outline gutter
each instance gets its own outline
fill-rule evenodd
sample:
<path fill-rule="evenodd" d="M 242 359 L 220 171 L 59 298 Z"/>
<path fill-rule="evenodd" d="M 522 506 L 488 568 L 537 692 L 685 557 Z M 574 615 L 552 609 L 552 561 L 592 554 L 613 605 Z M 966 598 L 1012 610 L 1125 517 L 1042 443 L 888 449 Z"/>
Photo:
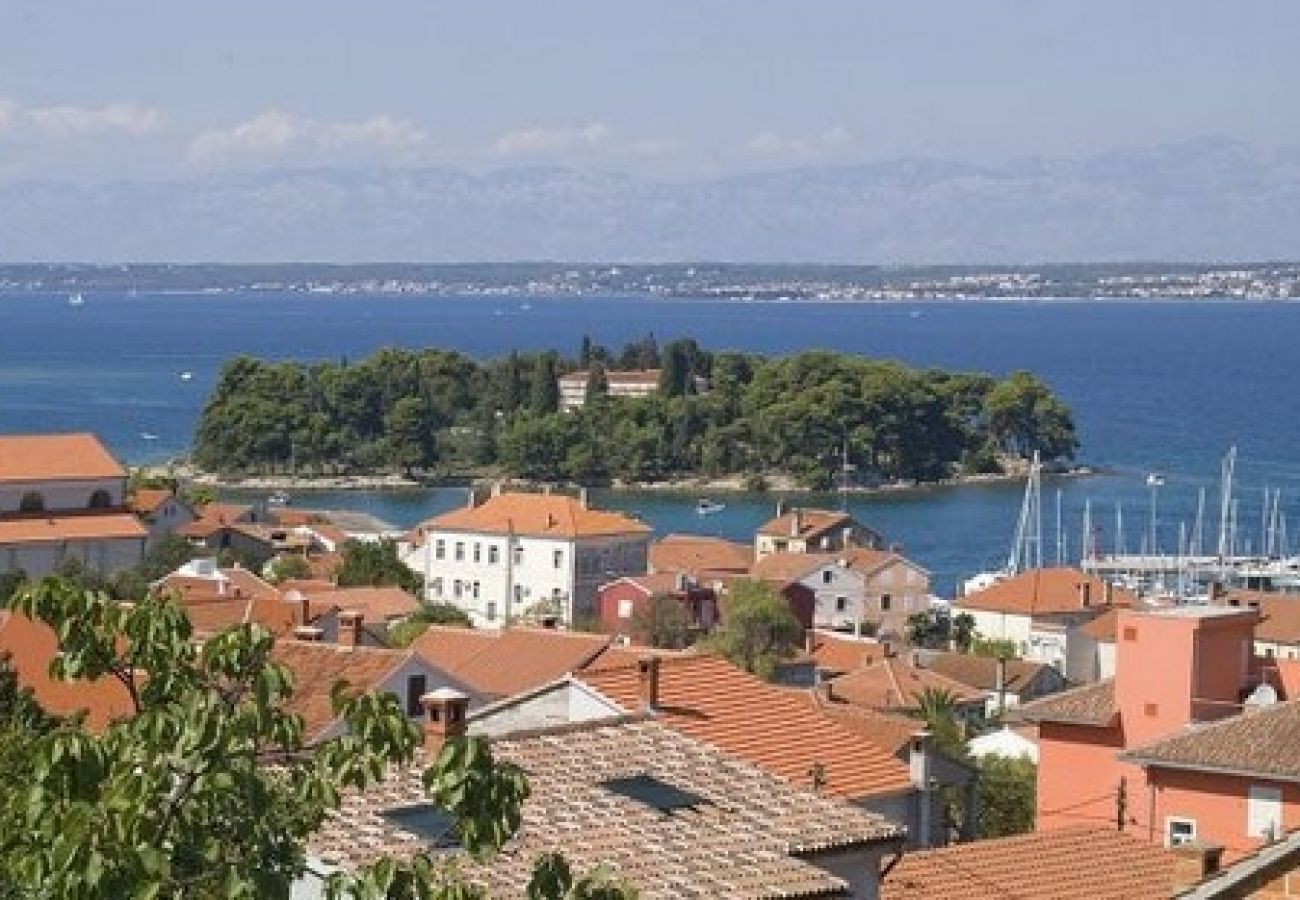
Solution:
<path fill-rule="evenodd" d="M 1300 771 L 1292 773 L 1277 773 L 1264 770 L 1256 770 L 1168 760 L 1134 753 L 1123 753 L 1116 756 L 1118 760 L 1135 764 L 1144 768 L 1162 768 L 1175 770 L 1219 774 L 1251 779 L 1290 783 L 1300 783 Z"/>

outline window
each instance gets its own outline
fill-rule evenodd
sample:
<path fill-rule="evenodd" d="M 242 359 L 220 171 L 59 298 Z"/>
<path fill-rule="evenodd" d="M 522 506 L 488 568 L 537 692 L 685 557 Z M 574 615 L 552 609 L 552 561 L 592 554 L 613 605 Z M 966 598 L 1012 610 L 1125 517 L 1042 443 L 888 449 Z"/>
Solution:
<path fill-rule="evenodd" d="M 837 612 L 842 612 L 846 610 L 847 606 L 847 598 L 844 596 L 837 596 L 835 601 L 836 607 L 835 606 Z"/>
<path fill-rule="evenodd" d="M 89 499 L 88 506 L 93 509 L 101 509 L 108 508 L 111 504 L 111 494 L 106 490 L 100 489 L 93 492 Z"/>
<path fill-rule="evenodd" d="M 455 561 L 464 561 L 465 557 L 465 546 L 464 542 L 457 541 L 455 545 Z"/>
<path fill-rule="evenodd" d="M 833 579 L 833 572 L 829 568 L 822 571 L 822 580 L 823 584 L 830 584 Z"/>
<path fill-rule="evenodd" d="M 455 579 L 453 583 L 453 597 L 456 599 L 461 599 L 463 595 L 463 582 L 459 579 Z"/>
<path fill-rule="evenodd" d="M 517 566 L 523 564 L 524 548 L 520 545 L 515 545 L 513 549 L 513 563 Z"/>
<path fill-rule="evenodd" d="M 623 599 L 618 601 L 618 617 L 621 619 L 629 619 L 633 616 L 634 606 L 633 601 L 629 599 Z"/>
<path fill-rule="evenodd" d="M 445 559 L 446 555 L 446 543 L 444 539 L 438 539 L 435 543 L 435 558 L 439 560 Z"/>
<path fill-rule="evenodd" d="M 1282 807 L 1282 791 L 1276 787 L 1249 786 L 1246 832 L 1249 837 L 1273 840 L 1280 838 L 1283 832 Z"/>
<path fill-rule="evenodd" d="M 523 599 L 523 586 L 519 584 L 515 584 L 513 590 L 514 598 L 514 602 L 521 603 Z"/>
<path fill-rule="evenodd" d="M 420 803 L 414 805 L 383 810 L 378 815 L 387 822 L 401 830 L 417 836 L 420 840 L 420 846 L 444 854 L 459 848 L 460 842 L 456 816 L 430 803 Z"/>
<path fill-rule="evenodd" d="M 481 561 L 481 544 L 477 542 L 473 546 L 473 562 L 478 563 Z"/>
<path fill-rule="evenodd" d="M 1144 715 L 1148 717 L 1154 717 L 1158 716 L 1159 712 L 1158 704 L 1154 703 L 1146 703 L 1144 706 Z"/>
<path fill-rule="evenodd" d="M 1196 824 L 1195 820 L 1177 817 L 1167 817 L 1166 822 L 1166 846 L 1171 847 L 1185 845 L 1196 840 Z"/>
<path fill-rule="evenodd" d="M 488 550 L 488 563 L 491 565 L 496 565 L 499 561 L 499 548 L 495 545 L 489 545 Z"/>
<path fill-rule="evenodd" d="M 420 698 L 427 692 L 427 677 L 423 674 L 413 674 L 408 676 L 407 683 L 406 709 L 407 715 L 412 717 L 422 715 L 423 710 Z"/>
<path fill-rule="evenodd" d="M 1123 630 L 1123 640 L 1127 642 L 1132 642 L 1137 640 L 1137 629 L 1133 626 L 1126 626 Z"/>
<path fill-rule="evenodd" d="M 486 606 L 486 611 L 485 616 L 488 621 L 494 621 L 497 616 L 497 604 L 493 601 L 489 601 Z"/>
<path fill-rule="evenodd" d="M 880 598 L 880 609 L 882 612 L 886 612 L 890 611 L 892 604 L 892 596 L 889 594 L 882 594 Z"/>
<path fill-rule="evenodd" d="M 561 569 L 563 565 L 563 551 L 559 549 L 553 550 L 553 568 L 557 569 Z"/>
<path fill-rule="evenodd" d="M 480 582 L 475 580 L 472 584 L 471 594 L 474 599 L 478 599 L 480 596 Z"/>
<path fill-rule="evenodd" d="M 22 495 L 18 508 L 20 512 L 39 512 L 45 510 L 45 500 L 43 495 L 38 491 L 28 491 Z"/>
<path fill-rule="evenodd" d="M 773 542 L 773 548 L 775 552 L 782 552 L 786 551 L 789 545 L 787 541 L 781 540 L 777 540 Z"/>
<path fill-rule="evenodd" d="M 431 587 L 433 596 L 440 598 L 443 596 L 443 580 L 441 577 L 432 578 Z"/>

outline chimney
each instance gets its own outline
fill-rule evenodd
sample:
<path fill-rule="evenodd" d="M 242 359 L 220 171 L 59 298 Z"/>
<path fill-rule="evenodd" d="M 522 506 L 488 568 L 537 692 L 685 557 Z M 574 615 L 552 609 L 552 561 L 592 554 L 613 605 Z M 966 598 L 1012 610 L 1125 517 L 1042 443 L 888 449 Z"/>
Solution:
<path fill-rule="evenodd" d="M 854 532 L 851 526 L 845 526 L 841 532 L 841 544 L 843 548 L 848 548 L 854 545 Z"/>
<path fill-rule="evenodd" d="M 997 657 L 997 663 L 995 671 L 995 688 L 997 695 L 997 699 L 999 716 L 1004 715 L 1006 710 L 1006 676 L 1007 658 L 1004 654 Z"/>
<path fill-rule="evenodd" d="M 1091 585 L 1089 581 L 1085 580 L 1079 584 L 1079 597 L 1080 605 L 1085 608 L 1090 607 L 1091 591 Z"/>
<path fill-rule="evenodd" d="M 887 640 L 882 640 L 880 644 L 883 656 L 886 659 L 893 659 L 896 655 L 896 651 L 891 641 Z"/>
<path fill-rule="evenodd" d="M 320 627 L 307 625 L 300 625 L 293 628 L 293 635 L 297 640 L 309 642 L 321 642 L 323 635 L 323 631 Z"/>
<path fill-rule="evenodd" d="M 467 490 L 467 509 L 474 509 L 477 503 L 476 490 L 472 483 Z"/>
<path fill-rule="evenodd" d="M 300 625 L 308 625 L 312 622 L 311 615 L 311 606 L 309 598 L 305 593 L 298 592 L 298 600 L 300 619 Z"/>
<path fill-rule="evenodd" d="M 495 498 L 501 496 L 503 488 L 501 481 L 493 481 L 491 487 L 491 497 Z"/>
<path fill-rule="evenodd" d="M 925 662 L 921 650 L 914 648 L 911 652 L 911 665 L 915 668 L 924 668 Z"/>
<path fill-rule="evenodd" d="M 802 529 L 802 511 L 799 509 L 795 509 L 792 514 L 790 529 L 790 537 L 797 537 L 800 533 Z"/>
<path fill-rule="evenodd" d="M 816 648 L 816 636 L 815 629 L 811 628 L 805 629 L 805 652 L 810 655 L 814 653 Z"/>
<path fill-rule="evenodd" d="M 1103 589 L 1104 603 L 1108 606 L 1113 605 L 1114 599 L 1114 583 L 1105 580 Z"/>
<path fill-rule="evenodd" d="M 469 697 L 456 689 L 445 686 L 421 695 L 420 702 L 424 712 L 424 730 L 426 746 L 430 744 L 437 745 L 450 738 L 463 736 L 466 732 L 466 719 Z"/>
<path fill-rule="evenodd" d="M 1198 840 L 1174 846 L 1168 850 L 1177 858 L 1174 867 L 1174 890 L 1179 891 L 1194 885 L 1219 871 L 1224 850 L 1223 846 Z"/>
<path fill-rule="evenodd" d="M 924 848 L 932 845 L 932 804 L 930 794 L 934 786 L 931 771 L 931 762 L 933 746 L 933 735 L 927 730 L 921 730 L 913 734 L 908 746 L 908 757 L 909 771 L 912 783 L 920 794 L 918 832 L 919 845 Z"/>
<path fill-rule="evenodd" d="M 690 576 L 685 572 L 677 574 L 677 591 L 684 593 L 688 591 L 691 585 L 690 582 Z"/>
<path fill-rule="evenodd" d="M 587 487 L 579 487 L 578 499 L 580 506 L 584 509 L 589 508 L 589 495 Z"/>
<path fill-rule="evenodd" d="M 638 672 L 638 694 L 643 712 L 650 713 L 656 712 L 659 708 L 661 659 L 657 657 L 652 656 L 639 659 L 637 664 Z"/>
<path fill-rule="evenodd" d="M 775 512 L 777 519 L 785 514 L 786 510 L 785 499 L 779 499 L 776 504 Z"/>
<path fill-rule="evenodd" d="M 340 647 L 355 648 L 360 644 L 360 635 L 363 618 L 363 614 L 360 610 L 349 609 L 340 611 L 337 615 L 339 625 L 338 632 L 338 643 Z"/>

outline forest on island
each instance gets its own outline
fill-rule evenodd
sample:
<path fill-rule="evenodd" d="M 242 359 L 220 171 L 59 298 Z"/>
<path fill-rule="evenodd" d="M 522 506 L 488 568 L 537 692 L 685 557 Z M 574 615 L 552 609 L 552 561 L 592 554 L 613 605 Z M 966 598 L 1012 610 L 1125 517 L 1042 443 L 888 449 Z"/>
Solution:
<path fill-rule="evenodd" d="M 931 481 L 957 474 L 998 472 L 1006 458 L 1028 458 L 1037 450 L 1045 461 L 1072 459 L 1078 443 L 1070 409 L 1036 375 L 1020 371 L 1001 379 L 982 374 L 911 368 L 900 363 L 826 351 L 808 351 L 782 357 L 703 349 L 691 338 L 660 345 L 649 335 L 615 352 L 585 338 L 573 359 L 552 352 L 518 353 L 482 362 L 455 351 L 383 349 L 362 360 L 313 363 L 275 362 L 239 356 L 226 364 L 198 424 L 192 460 L 203 470 L 228 474 L 296 473 L 301 475 L 396 471 L 430 477 L 491 474 L 540 480 L 649 482 L 673 477 L 745 474 L 755 486 L 766 475 L 793 475 L 810 488 L 828 488 L 847 467 L 859 484 L 904 480 Z M 659 389 L 647 398 L 610 397 L 606 371 L 659 368 Z M 589 372 L 584 407 L 561 412 L 558 377 L 575 369 Z M 707 390 L 696 394 L 696 377 L 706 379 Z"/>

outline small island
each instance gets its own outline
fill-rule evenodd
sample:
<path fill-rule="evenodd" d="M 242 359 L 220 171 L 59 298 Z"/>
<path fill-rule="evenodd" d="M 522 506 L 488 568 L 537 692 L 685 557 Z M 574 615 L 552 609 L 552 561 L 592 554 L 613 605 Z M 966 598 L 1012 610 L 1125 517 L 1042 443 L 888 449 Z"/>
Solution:
<path fill-rule="evenodd" d="M 1019 371 L 1001 379 L 984 374 L 912 368 L 896 362 L 825 351 L 808 351 L 781 357 L 705 349 L 689 337 L 660 346 L 651 335 L 613 351 L 584 338 L 575 358 L 551 352 L 510 355 L 484 362 L 444 349 L 383 349 L 363 360 L 308 363 L 236 358 L 226 364 L 198 424 L 192 462 L 201 471 L 226 478 L 282 475 L 300 478 L 397 475 L 420 481 L 485 477 L 646 486 L 707 479 L 760 490 L 773 480 L 813 489 L 935 482 L 1014 471 L 1035 452 L 1047 463 L 1070 461 L 1078 446 L 1069 408 L 1034 374 Z"/>

